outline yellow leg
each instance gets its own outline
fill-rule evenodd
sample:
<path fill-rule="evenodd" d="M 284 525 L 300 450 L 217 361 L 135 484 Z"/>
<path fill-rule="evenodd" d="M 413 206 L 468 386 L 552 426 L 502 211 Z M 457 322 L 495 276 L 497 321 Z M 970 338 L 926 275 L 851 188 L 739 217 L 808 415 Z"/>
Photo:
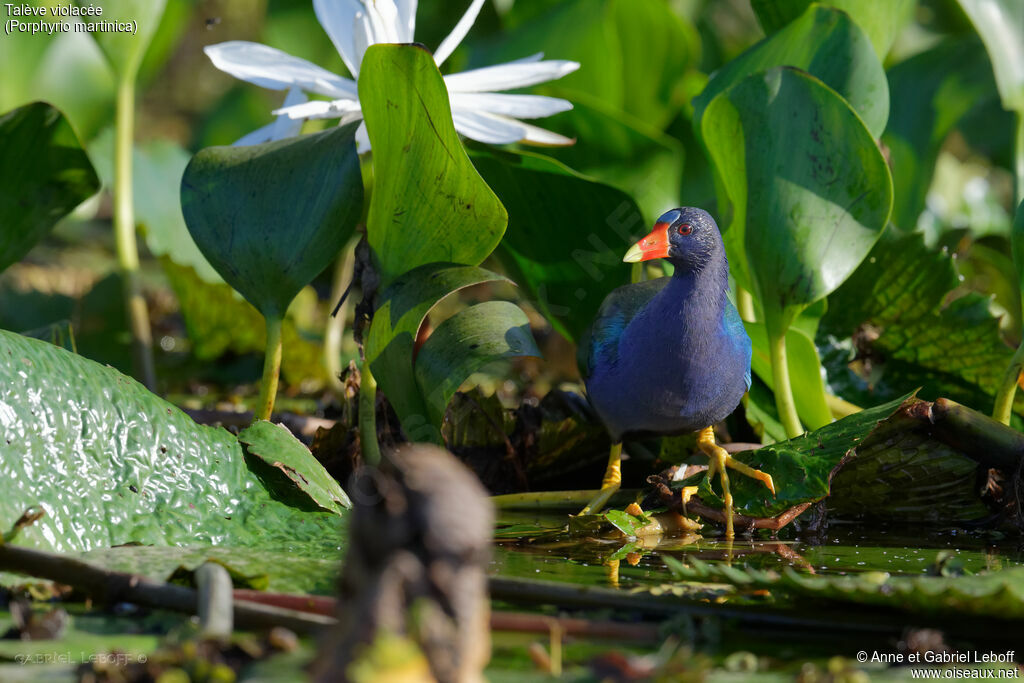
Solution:
<path fill-rule="evenodd" d="M 622 442 L 611 445 L 608 463 L 600 491 L 581 511 L 579 515 L 598 514 L 610 498 L 621 487 L 621 462 Z"/>
<path fill-rule="evenodd" d="M 733 500 L 730 488 L 727 468 L 731 468 L 744 475 L 758 480 L 765 484 L 774 496 L 775 490 L 771 475 L 753 468 L 734 459 L 722 448 L 716 444 L 713 428 L 709 426 L 701 431 L 698 436 L 698 446 L 709 458 L 709 467 L 707 475 L 711 479 L 717 474 L 721 481 L 724 512 L 726 519 L 726 538 L 730 539 L 734 538 L 733 511 Z"/>

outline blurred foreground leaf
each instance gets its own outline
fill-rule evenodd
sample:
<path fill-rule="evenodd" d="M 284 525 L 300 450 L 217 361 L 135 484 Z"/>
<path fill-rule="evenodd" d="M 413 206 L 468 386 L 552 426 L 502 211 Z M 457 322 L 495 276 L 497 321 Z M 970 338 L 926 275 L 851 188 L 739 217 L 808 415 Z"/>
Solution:
<path fill-rule="evenodd" d="M 9 525 L 31 506 L 41 506 L 47 514 L 19 535 L 19 544 L 59 551 L 73 551 L 129 543 L 164 545 L 199 543 L 256 546 L 280 544 L 330 535 L 338 516 L 324 512 L 304 512 L 278 501 L 247 467 L 238 441 L 224 430 L 196 425 L 191 419 L 126 376 L 46 343 L 0 330 L 0 432 L 0 468 L 7 485 L 0 506 L 0 519 Z"/>

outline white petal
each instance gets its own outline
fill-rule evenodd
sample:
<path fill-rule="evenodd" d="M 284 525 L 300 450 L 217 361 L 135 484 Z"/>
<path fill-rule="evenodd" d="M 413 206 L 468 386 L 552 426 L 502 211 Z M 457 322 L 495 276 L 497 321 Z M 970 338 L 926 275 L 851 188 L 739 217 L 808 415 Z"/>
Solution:
<path fill-rule="evenodd" d="M 549 116 L 572 109 L 572 104 L 567 100 L 549 97 L 532 95 L 518 95 L 487 93 L 452 93 L 450 97 L 451 107 L 458 110 L 475 110 L 521 118 L 537 118 Z"/>
<path fill-rule="evenodd" d="M 414 37 L 416 20 L 417 0 L 397 0 L 397 5 L 400 21 L 403 28 L 403 32 L 400 42 L 406 43 L 410 43 L 414 42 Z"/>
<path fill-rule="evenodd" d="M 354 52 L 357 65 L 361 65 L 365 53 L 369 46 L 376 43 L 372 25 L 364 12 L 357 12 L 353 20 L 353 28 Z"/>
<path fill-rule="evenodd" d="M 362 154 L 371 150 L 371 146 L 365 121 L 359 126 L 356 132 L 355 137 L 357 148 L 357 153 Z"/>
<path fill-rule="evenodd" d="M 393 0 L 371 0 L 364 2 L 366 14 L 371 25 L 374 38 L 373 44 L 382 43 L 401 43 L 401 37 L 404 31 L 400 21 L 399 12 Z"/>
<path fill-rule="evenodd" d="M 561 60 L 546 60 L 548 61 L 513 62 L 447 75 L 444 79 L 449 92 L 475 92 L 498 91 L 524 87 L 558 79 L 578 69 L 580 65 L 576 62 Z"/>
<path fill-rule="evenodd" d="M 540 146 L 570 146 L 575 144 L 576 140 L 530 124 L 519 122 L 526 131 L 526 135 L 520 142 Z"/>
<path fill-rule="evenodd" d="M 215 67 L 245 81 L 267 88 L 277 90 L 296 88 L 338 98 L 358 96 L 355 82 L 338 76 L 309 62 L 265 45 L 243 41 L 231 41 L 205 47 L 204 51 L 212 61 Z"/>
<path fill-rule="evenodd" d="M 451 33 L 446 37 L 438 47 L 434 54 L 435 61 L 438 66 L 442 65 L 458 46 L 468 33 L 479 14 L 484 3 L 484 0 L 474 0 L 466 12 L 453 29 Z"/>
<path fill-rule="evenodd" d="M 353 33 L 353 20 L 357 11 L 363 9 L 360 0 L 313 0 L 314 9 L 318 20 L 332 41 L 353 77 L 358 76 L 359 61 L 356 56 Z"/>
<path fill-rule="evenodd" d="M 340 100 L 328 101 L 317 100 L 291 106 L 283 107 L 274 111 L 274 114 L 287 117 L 291 119 L 308 119 L 338 118 L 353 112 L 360 111 L 360 104 L 357 100 L 341 99 Z"/>
<path fill-rule="evenodd" d="M 453 122 L 457 131 L 467 137 L 477 141 L 489 144 L 510 144 L 523 139 L 526 135 L 526 131 L 523 125 L 511 119 L 500 117 L 481 112 L 453 111 Z"/>
<path fill-rule="evenodd" d="M 295 136 L 299 134 L 304 123 L 300 120 L 293 120 L 285 116 L 278 116 L 273 122 L 254 131 L 237 140 L 233 145 L 240 146 L 254 145 Z M 306 101 L 307 97 L 300 89 L 290 89 L 283 103 L 285 107 L 297 105 Z"/>

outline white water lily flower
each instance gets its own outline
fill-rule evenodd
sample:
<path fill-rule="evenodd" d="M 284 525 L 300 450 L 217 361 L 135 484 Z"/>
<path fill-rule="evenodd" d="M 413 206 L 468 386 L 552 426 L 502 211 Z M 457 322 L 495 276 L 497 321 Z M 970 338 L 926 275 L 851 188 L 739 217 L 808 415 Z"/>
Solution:
<path fill-rule="evenodd" d="M 497 91 L 521 88 L 561 78 L 579 68 L 579 63 L 562 60 L 542 60 L 542 53 L 519 60 L 445 76 L 455 129 L 466 137 L 489 144 L 528 143 L 553 146 L 573 144 L 574 140 L 518 120 L 544 117 L 572 109 L 572 104 L 564 99 L 532 95 L 504 94 Z M 289 90 L 283 107 L 274 111 L 278 120 L 242 138 L 234 144 L 251 144 L 296 135 L 304 119 L 339 118 L 339 125 L 363 119 L 356 82 L 269 46 L 245 41 L 232 41 L 206 47 L 205 52 L 217 68 L 250 83 L 273 90 Z M 362 59 L 369 46 L 378 43 L 413 43 L 417 0 L 313 0 L 315 13 L 351 73 L 357 78 Z M 485 0 L 473 0 L 468 10 L 433 55 L 439 67 L 460 44 L 476 20 Z M 364 122 L 355 134 L 360 153 L 370 149 Z M 334 99 L 307 101 L 304 92 L 322 95 Z"/>

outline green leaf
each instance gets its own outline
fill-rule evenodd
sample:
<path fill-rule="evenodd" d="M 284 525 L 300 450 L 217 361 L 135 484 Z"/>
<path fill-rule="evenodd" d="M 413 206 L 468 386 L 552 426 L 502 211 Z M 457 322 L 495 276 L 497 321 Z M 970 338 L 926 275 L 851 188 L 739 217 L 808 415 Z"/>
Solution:
<path fill-rule="evenodd" d="M 971 20 L 983 41 L 992 63 L 996 82 L 1004 108 L 1024 113 L 1024 16 L 1018 0 L 959 0 L 960 5 Z"/>
<path fill-rule="evenodd" d="M 910 396 L 906 396 L 882 405 L 864 410 L 797 438 L 763 447 L 755 451 L 749 451 L 733 456 L 738 460 L 772 475 L 777 493 L 773 497 L 761 482 L 745 476 L 729 476 L 736 512 L 753 517 L 774 517 L 796 505 L 820 500 L 829 495 L 832 478 L 843 463 L 876 428 L 879 422 L 894 415 Z M 704 503 L 722 507 L 721 499 L 712 490 L 711 483 L 706 475 L 701 475 L 699 494 Z"/>
<path fill-rule="evenodd" d="M 873 138 L 878 138 L 885 128 L 889 112 L 889 91 L 881 63 L 864 31 L 844 12 L 812 3 L 786 27 L 770 35 L 730 62 L 714 75 L 694 102 L 694 123 L 699 132 L 705 110 L 718 95 L 752 74 L 779 66 L 796 67 L 811 74 L 844 98 L 863 120 Z M 705 140 L 709 148 L 713 142 Z"/>
<path fill-rule="evenodd" d="M 892 222 L 905 231 L 914 231 L 932 181 L 939 150 L 951 131 L 963 117 L 996 92 L 990 63 L 979 41 L 974 38 L 951 38 L 894 66 L 888 73 L 892 104 L 888 126 L 881 140 L 889 148 L 894 188 L 894 203 Z"/>
<path fill-rule="evenodd" d="M 857 367 L 868 361 L 870 377 L 855 374 L 847 365 L 853 361 L 853 350 L 840 347 L 823 352 L 831 387 L 846 399 L 862 404 L 888 399 L 920 386 L 923 398 L 948 397 L 965 404 L 978 407 L 990 405 L 1013 351 L 1000 340 L 998 319 L 990 313 L 987 299 L 974 293 L 946 303 L 947 296 L 959 283 L 954 262 L 948 254 L 927 249 L 920 234 L 901 236 L 894 234 L 882 239 L 857 271 L 829 297 L 830 309 L 823 319 L 818 342 L 858 337 Z M 1024 398 L 1018 396 L 1015 410 L 1024 414 Z"/>
<path fill-rule="evenodd" d="M 516 282 L 526 288 L 531 299 L 557 330 L 571 340 L 577 339 L 590 323 L 607 294 L 629 281 L 629 269 L 622 264 L 622 256 L 635 237 L 643 233 L 645 226 L 640 210 L 629 196 L 609 186 L 594 182 L 547 158 L 529 154 L 481 154 L 474 154 L 474 163 L 509 211 L 509 226 L 497 252 L 499 258 L 511 272 Z"/>
<path fill-rule="evenodd" d="M 238 441 L 245 445 L 246 453 L 259 458 L 270 466 L 280 470 L 323 509 L 340 514 L 342 508 L 351 507 L 351 502 L 338 483 L 313 456 L 307 447 L 295 438 L 286 427 L 263 420 L 259 420 L 238 434 Z"/>
<path fill-rule="evenodd" d="M 473 167 L 453 126 L 447 90 L 430 53 L 417 46 L 375 45 L 368 49 L 360 68 L 360 100 L 374 154 L 374 184 L 367 223 L 367 236 L 379 264 L 383 286 L 418 265 L 443 261 L 478 266 L 496 247 L 509 220 L 503 206 Z"/>
<path fill-rule="evenodd" d="M 30 506 L 42 505 L 47 515 L 18 535 L 18 544 L 64 552 L 130 543 L 158 545 L 212 544 L 267 547 L 305 540 L 313 540 L 336 534 L 336 514 L 302 511 L 279 501 L 247 467 L 238 441 L 225 430 L 200 426 L 175 407 L 145 390 L 140 384 L 114 370 L 45 343 L 0 330 L 0 475 L 6 483 L 0 506 L 0 518 L 8 526 Z"/>
<path fill-rule="evenodd" d="M 417 418 L 425 420 L 427 410 L 417 385 L 413 365 L 413 356 L 416 334 L 427 314 L 441 299 L 463 288 L 484 282 L 507 280 L 502 276 L 475 266 L 464 266 L 447 263 L 431 263 L 414 269 L 396 279 L 380 296 L 380 304 L 373 317 L 366 343 L 365 356 L 379 385 L 387 396 L 407 431 L 416 427 L 410 420 Z"/>
<path fill-rule="evenodd" d="M 821 4 L 833 7 L 848 13 L 869 36 L 879 59 L 884 59 L 899 31 L 906 22 L 912 18 L 916 0 L 823 0 Z M 765 32 L 770 35 L 777 31 L 794 19 L 815 3 L 811 0 L 751 0 L 751 4 Z"/>
<path fill-rule="evenodd" d="M 827 295 L 843 282 L 868 253 L 886 225 L 892 204 L 892 183 L 887 166 L 870 133 L 846 102 L 821 82 L 800 71 L 784 67 L 749 76 L 715 98 L 708 107 L 702 125 L 704 138 L 735 211 L 732 222 L 724 236 L 728 252 L 741 264 L 734 272 L 741 285 L 750 276 L 769 322 L 775 316 L 787 316 Z M 750 275 L 742 271 L 745 260 Z"/>
<path fill-rule="evenodd" d="M 324 269 L 347 242 L 362 212 L 363 184 L 354 142 L 356 123 L 322 132 L 254 146 L 206 148 L 195 155 L 185 171 L 181 187 L 182 210 L 190 233 L 205 257 L 224 279 L 267 317 L 281 317 L 294 297 Z"/>
<path fill-rule="evenodd" d="M 0 196 L 0 271 L 19 260 L 62 218 L 99 189 L 99 180 L 69 123 L 61 113 L 49 104 L 38 102 L 8 112 L 0 117 Z"/>
<path fill-rule="evenodd" d="M 491 301 L 471 306 L 441 323 L 428 338 L 420 350 L 416 360 L 415 371 L 416 379 L 425 400 L 430 420 L 436 424 L 440 423 L 448 403 L 461 384 L 474 372 L 497 360 L 525 356 L 541 357 L 532 335 L 526 314 L 515 304 L 502 301 Z"/>
<path fill-rule="evenodd" d="M 79 0 L 79 6 L 94 6 L 102 10 L 101 15 L 81 17 L 87 26 L 93 28 L 91 32 L 115 72 L 121 78 L 129 78 L 133 80 L 147 48 L 158 27 L 166 5 L 166 0 L 90 0 L 86 2 Z M 111 29 L 108 22 L 114 22 L 115 28 Z"/>
<path fill-rule="evenodd" d="M 1024 197 L 1021 201 L 1017 208 L 1011 230 L 1011 242 L 1012 256 L 1018 279 L 1021 293 L 1024 295 Z M 1022 309 L 1022 319 L 1024 319 L 1024 309 Z M 1024 300 L 1021 305 L 1024 306 Z"/>
<path fill-rule="evenodd" d="M 788 369 L 797 410 L 803 424 L 811 429 L 817 429 L 832 422 L 832 414 L 827 404 L 821 366 L 816 347 L 809 336 L 795 327 L 791 327 L 786 331 L 787 359 Z M 753 348 L 751 367 L 770 389 L 774 390 L 768 338 L 764 323 L 743 323 L 752 342 Z"/>

